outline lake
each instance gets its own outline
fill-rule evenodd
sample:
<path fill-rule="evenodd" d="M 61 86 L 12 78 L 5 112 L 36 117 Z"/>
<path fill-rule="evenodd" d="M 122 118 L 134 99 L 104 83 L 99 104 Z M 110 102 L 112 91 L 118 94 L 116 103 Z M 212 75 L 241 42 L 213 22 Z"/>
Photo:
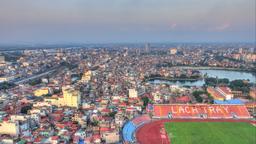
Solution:
<path fill-rule="evenodd" d="M 255 83 L 256 81 L 256 76 L 251 73 L 247 72 L 235 71 L 217 70 L 199 70 L 202 74 L 206 74 L 206 72 L 209 77 L 215 77 L 217 76 L 219 78 L 226 78 L 230 80 L 231 81 L 239 79 L 244 80 L 249 80 L 251 82 Z"/>
<path fill-rule="evenodd" d="M 256 83 L 256 76 L 251 73 L 247 72 L 235 71 L 217 70 L 199 70 L 202 74 L 206 74 L 210 77 L 217 77 L 223 79 L 221 78 L 226 78 L 230 80 L 228 81 L 239 80 L 237 79 L 244 80 L 248 80 L 253 83 Z M 151 84 L 167 84 L 171 85 L 188 86 L 202 86 L 206 83 L 205 82 L 204 80 L 198 80 L 193 82 L 189 81 L 176 81 L 160 80 L 156 80 L 158 79 L 149 81 Z"/>

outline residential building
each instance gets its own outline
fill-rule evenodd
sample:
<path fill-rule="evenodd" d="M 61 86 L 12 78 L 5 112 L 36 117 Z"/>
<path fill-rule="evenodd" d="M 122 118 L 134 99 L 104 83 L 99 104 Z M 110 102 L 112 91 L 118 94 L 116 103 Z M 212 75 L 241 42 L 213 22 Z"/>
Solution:
<path fill-rule="evenodd" d="M 41 88 L 36 90 L 35 89 L 34 94 L 36 96 L 41 96 L 49 94 L 49 88 Z"/>
<path fill-rule="evenodd" d="M 91 79 L 92 73 L 92 72 L 93 71 L 89 70 L 85 72 L 84 73 L 81 80 L 83 82 L 87 82 Z"/>
<path fill-rule="evenodd" d="M 3 121 L 4 122 L 0 122 L 0 134 L 6 134 L 16 136 L 20 135 L 19 134 L 19 123 L 17 122 Z"/>
<path fill-rule="evenodd" d="M 136 89 L 129 89 L 129 98 L 137 98 L 138 97 L 138 93 L 137 93 Z"/>
<path fill-rule="evenodd" d="M 76 90 L 72 87 L 68 86 L 64 87 L 62 89 L 63 96 L 61 97 L 55 97 L 45 98 L 45 101 L 49 102 L 54 105 L 59 106 L 65 106 L 78 108 L 80 106 L 81 102 L 81 95 L 80 91 Z"/>
<path fill-rule="evenodd" d="M 177 48 L 171 48 L 170 50 L 170 54 L 173 55 L 175 55 L 177 52 Z"/>
<path fill-rule="evenodd" d="M 251 87 L 249 94 L 250 97 L 254 99 L 256 99 L 256 87 L 252 88 Z"/>

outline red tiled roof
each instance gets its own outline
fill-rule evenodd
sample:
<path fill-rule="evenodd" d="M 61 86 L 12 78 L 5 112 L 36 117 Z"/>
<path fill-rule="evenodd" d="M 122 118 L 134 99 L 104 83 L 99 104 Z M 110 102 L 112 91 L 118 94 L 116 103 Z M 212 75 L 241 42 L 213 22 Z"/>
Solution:
<path fill-rule="evenodd" d="M 207 89 L 208 93 L 210 93 L 212 97 L 216 99 L 223 98 L 225 97 L 223 96 L 215 89 L 211 87 L 208 87 Z"/>
<path fill-rule="evenodd" d="M 42 138 L 40 137 L 36 137 L 38 138 L 34 139 L 34 142 L 41 142 Z"/>
<path fill-rule="evenodd" d="M 100 132 L 104 132 L 109 131 L 112 129 L 108 127 L 100 127 Z"/>
<path fill-rule="evenodd" d="M 218 88 L 226 94 L 231 94 L 231 92 L 230 88 L 226 87 L 220 87 Z"/>
<path fill-rule="evenodd" d="M 53 136 L 52 135 L 51 140 L 58 140 L 59 138 L 59 136 Z"/>
<path fill-rule="evenodd" d="M 100 135 L 99 134 L 96 134 L 94 135 L 93 136 L 94 141 L 96 139 L 100 139 Z"/>
<path fill-rule="evenodd" d="M 119 106 L 123 107 L 127 106 L 127 104 L 123 102 L 122 103 L 121 102 Z"/>
<path fill-rule="evenodd" d="M 176 98 L 176 101 L 181 102 L 185 102 L 186 103 L 190 101 L 190 97 L 188 96 L 184 96 Z"/>
<path fill-rule="evenodd" d="M 109 109 L 103 109 L 102 112 L 107 113 L 111 112 L 110 111 Z"/>

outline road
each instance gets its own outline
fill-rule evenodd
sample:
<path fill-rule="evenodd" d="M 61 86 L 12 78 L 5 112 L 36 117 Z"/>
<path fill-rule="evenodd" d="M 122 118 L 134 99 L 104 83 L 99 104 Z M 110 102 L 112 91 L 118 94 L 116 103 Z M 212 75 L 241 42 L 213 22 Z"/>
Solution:
<path fill-rule="evenodd" d="M 16 81 L 14 81 L 14 84 L 18 85 L 19 84 L 25 83 L 31 80 L 35 79 L 40 78 L 49 74 L 55 71 L 59 68 L 59 66 L 55 66 L 57 67 L 52 68 L 49 70 L 40 74 L 34 75 L 30 77 L 20 80 Z M 99 64 L 97 64 L 94 66 L 92 67 L 96 69 L 99 68 L 97 67 L 103 64 L 105 64 L 111 61 L 113 59 L 108 59 L 104 61 Z"/>
<path fill-rule="evenodd" d="M 20 84 L 25 83 L 31 80 L 39 78 L 47 75 L 50 74 L 50 73 L 55 71 L 56 70 L 58 69 L 56 68 L 51 70 L 50 70 L 46 72 L 36 75 L 34 75 L 30 77 L 17 81 L 16 81 L 13 83 L 17 85 Z"/>

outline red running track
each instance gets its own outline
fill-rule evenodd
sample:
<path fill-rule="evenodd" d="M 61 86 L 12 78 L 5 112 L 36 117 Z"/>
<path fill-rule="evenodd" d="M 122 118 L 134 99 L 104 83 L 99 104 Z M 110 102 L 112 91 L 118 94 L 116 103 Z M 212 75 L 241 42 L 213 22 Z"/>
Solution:
<path fill-rule="evenodd" d="M 166 119 L 162 119 L 164 120 L 159 120 L 153 121 L 144 125 L 141 127 L 136 131 L 136 138 L 138 143 L 141 144 L 169 144 L 171 143 L 169 139 L 167 134 L 164 136 L 161 133 L 163 129 L 165 121 L 166 122 L 245 122 L 252 123 L 256 124 L 256 121 L 244 120 L 225 119 L 171 119 L 173 120 Z M 161 136 L 161 134 L 162 135 L 162 139 Z"/>

